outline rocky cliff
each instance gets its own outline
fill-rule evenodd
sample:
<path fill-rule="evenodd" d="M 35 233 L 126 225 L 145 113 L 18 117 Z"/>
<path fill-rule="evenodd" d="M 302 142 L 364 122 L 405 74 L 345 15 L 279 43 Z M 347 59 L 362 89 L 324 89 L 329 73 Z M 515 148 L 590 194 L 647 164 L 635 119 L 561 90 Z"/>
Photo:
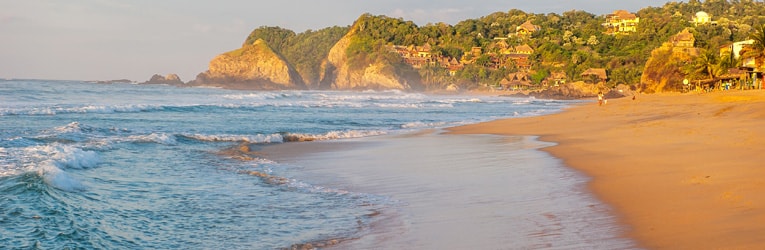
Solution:
<path fill-rule="evenodd" d="M 264 41 L 259 39 L 254 42 L 239 49 L 222 54 L 216 57 L 210 62 L 208 71 L 199 74 L 196 79 L 191 84 L 196 85 L 215 86 L 236 89 L 255 89 L 264 90 L 287 89 L 305 89 L 305 85 L 302 79 L 295 69 L 281 56 L 269 47 Z"/>
<path fill-rule="evenodd" d="M 386 89 L 417 90 L 421 89 L 420 76 L 413 71 L 406 73 L 402 73 L 396 66 L 386 62 L 378 61 L 362 65 L 354 64 L 350 62 L 347 51 L 353 39 L 357 34 L 360 28 L 356 25 L 342 38 L 332 47 L 328 54 L 327 59 L 322 66 L 322 72 L 319 87 L 323 89 L 353 90 L 362 89 Z"/>

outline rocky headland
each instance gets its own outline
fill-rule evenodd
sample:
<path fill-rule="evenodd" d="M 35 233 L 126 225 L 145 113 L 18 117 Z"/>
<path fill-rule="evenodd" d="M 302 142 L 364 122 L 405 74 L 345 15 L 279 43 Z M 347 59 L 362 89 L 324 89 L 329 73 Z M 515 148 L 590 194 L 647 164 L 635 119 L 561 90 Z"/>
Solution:
<path fill-rule="evenodd" d="M 195 80 L 189 82 L 189 86 L 211 86 L 235 89 L 262 90 L 299 89 L 305 89 L 306 86 L 302 79 L 295 69 L 280 55 L 271 48 L 262 40 L 256 40 L 254 43 L 245 45 L 238 49 L 224 53 L 214 58 L 209 64 L 209 69 L 205 72 L 200 73 Z"/>

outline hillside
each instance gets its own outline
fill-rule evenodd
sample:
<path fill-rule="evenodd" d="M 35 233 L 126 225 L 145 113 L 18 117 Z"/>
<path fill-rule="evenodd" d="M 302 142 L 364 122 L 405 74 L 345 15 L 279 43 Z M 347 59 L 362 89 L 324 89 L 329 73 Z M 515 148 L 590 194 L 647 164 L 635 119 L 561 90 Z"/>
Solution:
<path fill-rule="evenodd" d="M 451 86 L 468 89 L 492 86 L 510 88 L 548 88 L 564 82 L 585 81 L 606 81 L 604 86 L 611 87 L 622 84 L 653 91 L 675 91 L 678 79 L 714 79 L 728 71 L 721 69 L 715 77 L 689 65 L 699 65 L 700 55 L 713 56 L 718 68 L 736 66 L 732 59 L 719 58 L 720 48 L 738 41 L 746 40 L 765 24 L 765 3 L 748 0 L 734 1 L 710 0 L 709 1 L 669 2 L 663 6 L 645 8 L 633 13 L 615 10 L 612 14 L 597 16 L 585 11 L 570 11 L 562 13 L 536 14 L 514 9 L 506 12 L 497 12 L 480 18 L 464 20 L 454 25 L 439 23 L 420 26 L 402 19 L 363 14 L 350 27 L 334 27 L 297 34 L 292 31 L 277 27 L 261 27 L 254 30 L 245 40 L 244 47 L 260 39 L 298 73 L 291 86 L 300 86 L 301 81 L 309 89 L 383 89 L 438 90 Z M 650 67 L 646 67 L 652 55 L 663 55 L 655 51 L 679 33 L 685 30 L 695 38 L 691 46 L 698 52 L 682 57 L 663 57 L 667 60 L 654 60 Z M 672 78 L 655 71 L 646 77 L 644 70 L 668 65 L 674 68 Z M 595 79 L 581 74 L 592 68 L 607 70 L 606 79 Z M 253 58 L 230 59 L 240 61 L 243 68 L 253 69 Z M 661 79 L 670 79 L 665 83 L 673 88 L 656 88 Z M 224 71 L 219 71 L 221 79 L 228 77 Z"/>

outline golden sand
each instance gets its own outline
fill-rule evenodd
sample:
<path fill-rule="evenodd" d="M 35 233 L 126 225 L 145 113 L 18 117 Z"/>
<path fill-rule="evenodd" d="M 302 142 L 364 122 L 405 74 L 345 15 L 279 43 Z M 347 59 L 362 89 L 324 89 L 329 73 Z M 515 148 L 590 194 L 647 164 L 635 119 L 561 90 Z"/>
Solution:
<path fill-rule="evenodd" d="M 589 187 L 598 197 L 615 208 L 621 219 L 629 229 L 629 237 L 636 239 L 644 247 L 655 249 L 765 249 L 765 91 L 731 91 L 701 94 L 657 94 L 610 100 L 603 106 L 591 103 L 576 106 L 557 114 L 535 117 L 501 120 L 449 129 L 455 134 L 539 135 L 541 140 L 559 143 L 545 150 L 564 161 L 566 165 L 581 171 L 592 177 Z"/>

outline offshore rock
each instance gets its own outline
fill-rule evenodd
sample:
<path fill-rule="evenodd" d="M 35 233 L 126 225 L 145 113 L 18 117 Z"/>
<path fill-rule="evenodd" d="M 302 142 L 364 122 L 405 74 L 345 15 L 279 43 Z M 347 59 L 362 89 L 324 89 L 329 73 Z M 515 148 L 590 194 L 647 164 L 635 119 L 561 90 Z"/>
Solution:
<path fill-rule="evenodd" d="M 249 45 L 245 45 L 241 48 L 233 51 L 227 52 L 216 57 L 209 63 L 209 68 L 206 72 L 200 73 L 197 77 L 191 84 L 195 85 L 212 86 L 225 88 L 238 89 L 269 90 L 294 89 L 305 89 L 305 85 L 302 79 L 295 69 L 280 55 L 270 48 L 265 41 L 259 39 Z"/>
<path fill-rule="evenodd" d="M 158 84 L 177 85 L 181 85 L 185 83 L 181 81 L 181 80 L 178 75 L 174 74 L 168 74 L 167 76 L 163 76 L 158 74 L 155 74 L 147 81 L 139 84 Z"/>

